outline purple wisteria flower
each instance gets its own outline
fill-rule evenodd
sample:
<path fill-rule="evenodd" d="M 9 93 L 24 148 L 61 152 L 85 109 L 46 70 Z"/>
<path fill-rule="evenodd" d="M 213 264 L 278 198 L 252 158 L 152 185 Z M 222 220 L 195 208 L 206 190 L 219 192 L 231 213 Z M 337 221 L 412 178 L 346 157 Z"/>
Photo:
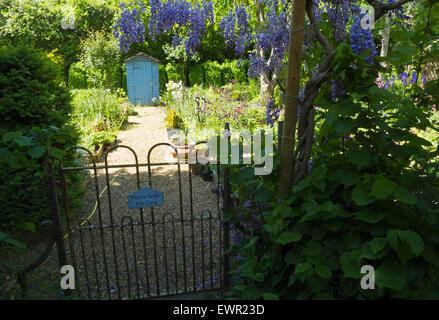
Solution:
<path fill-rule="evenodd" d="M 118 39 L 119 45 L 120 50 L 124 52 L 128 52 L 132 43 L 143 43 L 145 39 L 144 36 L 145 31 L 145 27 L 142 22 L 141 15 L 145 10 L 141 3 L 137 4 L 133 2 L 129 4 L 121 3 L 119 6 L 122 11 L 120 17 L 117 21 L 113 28 L 113 36 Z"/>
<path fill-rule="evenodd" d="M 402 86 L 407 86 L 408 74 L 406 72 L 402 72 L 404 73 L 399 74 L 400 79 L 402 84 L 404 85 Z"/>
<path fill-rule="evenodd" d="M 358 55 L 365 57 L 365 63 L 372 64 L 374 58 L 377 54 L 376 46 L 373 40 L 373 36 L 371 30 L 368 28 L 362 28 L 361 24 L 361 20 L 362 16 L 358 16 L 354 21 L 350 29 L 350 33 L 351 45 L 352 51 Z"/>
<path fill-rule="evenodd" d="M 245 55 L 245 50 L 253 45 L 254 49 L 249 56 L 250 64 L 248 74 L 251 78 L 257 77 L 263 72 L 278 72 L 283 66 L 283 61 L 289 41 L 289 26 L 288 9 L 289 3 L 285 0 L 262 0 L 266 8 L 265 15 L 265 22 L 263 26 L 259 26 L 256 30 L 251 30 L 249 22 L 251 17 L 245 6 L 238 6 L 231 10 L 221 21 L 220 26 L 227 44 L 235 47 L 235 54 L 241 57 Z M 271 54 L 269 60 L 260 55 L 260 51 Z"/>
<path fill-rule="evenodd" d="M 269 124 L 272 128 L 274 124 L 278 119 L 280 115 L 280 109 L 275 106 L 273 99 L 269 99 L 267 102 L 266 107 L 266 124 Z"/>
<path fill-rule="evenodd" d="M 193 3 L 187 0 L 150 0 L 149 34 L 154 41 L 160 34 L 173 33 L 173 43 L 174 47 L 183 43 L 185 44 L 187 56 L 192 56 L 200 45 L 200 41 L 204 37 L 207 26 L 214 23 L 214 14 L 212 1 L 205 0 L 201 3 Z M 184 39 L 179 34 L 187 34 Z"/>
<path fill-rule="evenodd" d="M 411 81 L 410 79 L 410 84 L 416 84 L 417 82 L 418 76 L 417 78 L 417 74 L 414 70 L 412 73 Z"/>

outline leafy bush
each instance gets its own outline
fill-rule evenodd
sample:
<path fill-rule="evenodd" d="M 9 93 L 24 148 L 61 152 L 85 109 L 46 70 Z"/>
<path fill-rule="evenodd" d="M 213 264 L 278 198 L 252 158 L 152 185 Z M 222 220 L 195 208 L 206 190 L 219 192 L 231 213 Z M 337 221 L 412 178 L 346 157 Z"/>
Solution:
<path fill-rule="evenodd" d="M 229 122 L 234 131 L 238 131 L 244 128 L 253 130 L 264 125 L 264 113 L 257 101 L 259 93 L 259 88 L 257 82 L 253 81 L 249 84 L 241 84 L 233 81 L 220 88 L 211 87 L 207 88 L 195 85 L 191 88 L 185 88 L 181 82 L 177 83 L 170 81 L 167 85 L 167 90 L 161 96 L 161 104 L 165 106 L 168 110 L 174 109 L 181 117 L 184 123 L 184 127 L 188 128 L 192 126 L 198 129 L 212 129 L 216 131 L 223 130 L 226 122 Z M 201 136 L 197 139 L 205 139 L 205 136 Z"/>
<path fill-rule="evenodd" d="M 87 75 L 87 71 L 83 64 L 80 62 L 79 62 L 72 64 L 72 65 L 69 71 L 69 88 L 72 89 L 87 89 L 91 84 L 89 80 Z"/>
<path fill-rule="evenodd" d="M 91 148 L 96 147 L 104 143 L 112 143 L 120 129 L 132 111 L 133 107 L 126 98 L 119 97 L 109 90 L 97 89 L 90 89 L 86 90 L 72 90 L 74 107 L 73 116 L 73 123 L 79 128 L 84 143 L 87 148 Z"/>
<path fill-rule="evenodd" d="M 276 174 L 265 177 L 254 177 L 252 168 L 233 168 L 232 181 L 234 191 L 242 201 L 242 205 L 227 215 L 230 222 L 245 234 L 236 231 L 234 238 L 237 244 L 233 251 L 239 255 L 235 262 L 233 276 L 235 283 L 232 295 L 246 299 L 349 299 L 405 298 L 414 299 L 439 299 L 439 202 L 439 150 L 428 141 L 412 133 L 414 129 L 421 131 L 434 126 L 430 120 L 432 110 L 412 98 L 413 93 L 419 97 L 427 93 L 437 95 L 437 83 L 430 83 L 425 92 L 415 86 L 411 95 L 377 88 L 373 83 L 375 76 L 361 74 L 347 67 L 345 71 L 352 81 L 346 89 L 351 95 L 334 103 L 325 95 L 321 95 L 318 104 L 328 112 L 317 111 L 324 121 L 318 133 L 315 154 L 309 166 L 310 175 L 294 187 L 287 198 L 276 198 Z M 362 290 L 360 286 L 361 268 L 366 264 L 375 268 L 375 290 Z"/>
<path fill-rule="evenodd" d="M 45 154 L 49 149 L 54 159 L 59 159 L 65 154 L 62 150 L 71 145 L 76 143 L 78 134 L 75 130 L 67 127 L 62 129 L 52 127 L 45 129 L 36 127 L 26 132 L 16 131 L 4 133 L 0 142 L 0 162 L 2 170 L 0 170 L 0 178 L 3 182 L 0 186 L 1 202 L 0 229 L 15 232 L 27 223 L 37 225 L 50 217 L 50 208 L 47 196 L 47 188 L 45 184 L 45 174 L 42 161 Z M 72 175 L 70 189 L 70 198 L 75 200 L 80 191 L 78 182 L 80 177 Z M 64 159 L 66 164 L 70 163 L 73 154 Z"/>
<path fill-rule="evenodd" d="M 109 38 L 101 33 L 97 32 L 90 36 L 90 37 L 83 41 L 82 46 L 83 53 L 81 59 L 81 61 L 85 68 L 93 86 L 100 88 L 117 88 L 120 84 L 120 72 L 121 68 L 120 63 L 120 57 L 119 48 L 116 39 L 111 37 Z"/>
<path fill-rule="evenodd" d="M 0 93 L 0 131 L 17 130 L 24 128 L 29 129 L 35 126 L 53 125 L 60 127 L 64 125 L 68 120 L 68 116 L 71 112 L 71 98 L 67 89 L 60 85 L 59 80 L 60 73 L 58 67 L 46 54 L 39 50 L 28 47 L 8 47 L 0 49 L 0 86 L 2 89 Z"/>
<path fill-rule="evenodd" d="M 183 125 L 183 121 L 175 109 L 171 109 L 168 113 L 164 121 L 167 128 L 171 128 L 182 129 L 184 124 Z"/>
<path fill-rule="evenodd" d="M 165 70 L 167 74 L 168 79 L 169 83 L 170 81 L 177 82 L 184 81 L 183 67 L 179 64 L 175 63 L 169 63 L 165 65 Z"/>
<path fill-rule="evenodd" d="M 22 47 L 9 47 L 0 49 L 0 115 L 1 119 L 0 130 L 0 160 L 1 164 L 0 177 L 3 181 L 0 187 L 0 228 L 4 230 L 15 230 L 25 223 L 36 223 L 48 218 L 49 212 L 45 193 L 46 189 L 43 182 L 44 173 L 42 165 L 38 159 L 45 153 L 49 146 L 63 149 L 77 142 L 78 133 L 69 127 L 71 108 L 71 97 L 66 88 L 60 85 L 62 76 L 53 54 L 48 55 L 34 48 Z M 62 134 L 55 130 L 56 127 L 63 127 Z"/>

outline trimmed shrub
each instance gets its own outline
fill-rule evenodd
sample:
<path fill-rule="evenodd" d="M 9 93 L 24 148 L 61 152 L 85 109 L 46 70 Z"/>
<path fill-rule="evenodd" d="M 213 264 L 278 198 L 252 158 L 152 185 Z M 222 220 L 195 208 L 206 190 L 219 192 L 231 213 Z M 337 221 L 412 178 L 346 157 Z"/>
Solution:
<path fill-rule="evenodd" d="M 67 89 L 59 84 L 60 71 L 57 65 L 41 51 L 30 47 L 8 47 L 0 49 L 0 86 L 2 89 L 0 95 L 0 130 L 18 130 L 23 128 L 28 129 L 34 126 L 38 126 L 53 125 L 59 127 L 63 126 L 67 121 L 67 117 L 71 111 L 71 98 Z"/>
<path fill-rule="evenodd" d="M 49 214 L 43 168 L 40 159 L 48 148 L 54 148 L 58 151 L 58 156 L 68 146 L 76 144 L 78 140 L 78 133 L 68 125 L 71 118 L 71 96 L 67 89 L 61 85 L 62 74 L 56 63 L 42 51 L 33 48 L 21 46 L 22 47 L 9 47 L 0 49 L 0 165 L 0 178 L 3 182 L 0 186 L 0 229 L 10 231 L 18 229 L 25 223 L 37 223 L 49 218 Z"/>

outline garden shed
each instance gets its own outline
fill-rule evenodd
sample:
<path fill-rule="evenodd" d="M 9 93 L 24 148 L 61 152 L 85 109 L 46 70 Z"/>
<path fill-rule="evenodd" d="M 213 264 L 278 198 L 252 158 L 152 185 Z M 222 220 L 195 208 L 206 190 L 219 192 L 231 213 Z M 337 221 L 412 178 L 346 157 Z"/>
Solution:
<path fill-rule="evenodd" d="M 144 53 L 140 53 L 131 57 L 126 60 L 127 80 L 127 92 L 129 100 L 136 105 L 153 105 L 153 98 L 158 99 L 160 94 L 159 85 L 159 60 Z"/>

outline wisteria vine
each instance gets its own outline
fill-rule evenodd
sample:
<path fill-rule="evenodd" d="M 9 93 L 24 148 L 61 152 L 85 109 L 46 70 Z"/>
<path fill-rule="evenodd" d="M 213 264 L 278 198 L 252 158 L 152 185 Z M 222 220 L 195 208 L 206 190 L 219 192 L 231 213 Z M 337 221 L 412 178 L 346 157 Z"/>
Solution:
<path fill-rule="evenodd" d="M 122 3 L 118 6 L 122 10 L 120 18 L 117 21 L 113 28 L 113 35 L 118 41 L 120 50 L 124 52 L 128 52 L 130 48 L 132 43 L 143 43 L 145 39 L 145 27 L 141 19 L 141 15 L 145 10 L 141 2 L 138 3 L 132 2 L 128 4 Z"/>
<path fill-rule="evenodd" d="M 158 0 L 150 0 L 151 14 L 149 22 L 149 34 L 154 41 L 159 34 L 173 33 L 173 43 L 174 47 L 184 43 L 186 48 L 186 53 L 189 57 L 193 56 L 200 45 L 201 40 L 204 36 L 208 25 L 214 23 L 214 14 L 212 1 L 208 0 L 203 0 L 202 4 L 192 2 L 185 0 L 168 0 L 164 1 Z"/>

